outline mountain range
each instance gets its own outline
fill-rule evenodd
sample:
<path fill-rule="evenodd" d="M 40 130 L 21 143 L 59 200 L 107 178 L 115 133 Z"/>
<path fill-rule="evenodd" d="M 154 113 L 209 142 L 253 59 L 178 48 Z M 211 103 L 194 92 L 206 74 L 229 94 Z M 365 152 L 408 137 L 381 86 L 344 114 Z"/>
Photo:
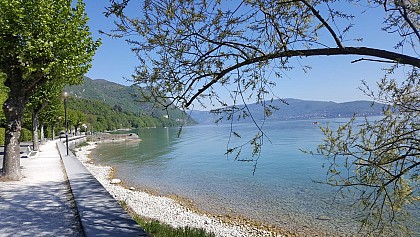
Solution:
<path fill-rule="evenodd" d="M 146 102 L 142 94 L 148 94 L 146 90 L 136 85 L 126 86 L 103 79 L 92 79 L 85 76 L 83 84 L 66 87 L 66 89 L 72 97 L 81 99 L 94 100 L 102 102 L 111 106 L 114 110 L 119 112 L 128 113 L 139 116 L 145 115 L 157 118 L 167 117 L 172 120 L 176 120 L 180 121 L 188 118 L 188 115 L 179 109 L 172 107 L 166 110 L 165 108 L 157 106 L 150 102 Z"/>
<path fill-rule="evenodd" d="M 235 107 L 226 107 L 230 111 L 237 111 L 233 117 L 238 122 L 251 122 L 253 118 L 255 121 L 268 120 L 295 120 L 328 118 L 351 117 L 354 115 L 359 116 L 376 116 L 381 115 L 385 104 L 373 103 L 370 101 L 355 101 L 340 103 L 333 102 L 301 100 L 299 99 L 288 98 L 280 100 L 275 100 L 271 102 L 266 101 L 264 105 L 276 108 L 271 110 L 271 115 L 266 117 L 264 107 L 260 104 L 249 104 L 245 107 L 244 105 L 239 105 Z M 213 123 L 218 120 L 221 122 L 227 122 L 226 118 L 221 118 L 222 114 L 214 113 L 215 111 L 200 111 L 194 110 L 189 113 L 192 118 L 200 124 L 208 124 Z"/>
<path fill-rule="evenodd" d="M 180 122 L 190 120 L 189 116 L 200 124 L 210 124 L 221 118 L 222 114 L 213 113 L 216 111 L 201 111 L 195 110 L 185 113 L 181 110 L 176 108 L 172 108 L 167 111 L 161 107 L 157 107 L 149 102 L 144 102 L 143 94 L 148 92 L 136 85 L 126 86 L 102 79 L 91 79 L 85 76 L 83 84 L 69 87 L 65 89 L 75 98 L 99 101 L 109 105 L 113 110 L 124 113 L 129 113 L 138 116 L 150 116 L 156 118 L 168 117 L 172 120 Z M 233 118 L 240 122 L 251 122 L 252 118 L 257 121 L 265 119 L 268 121 L 273 120 L 288 120 L 329 118 L 359 116 L 374 116 L 381 115 L 383 110 L 384 104 L 374 103 L 370 101 L 355 101 L 340 103 L 329 101 L 315 101 L 288 98 L 280 100 L 266 101 L 265 105 L 278 109 L 271 110 L 271 115 L 267 118 L 264 108 L 259 104 L 240 105 L 233 107 L 226 107 L 225 109 L 236 112 Z M 227 122 L 226 117 L 219 122 Z"/>

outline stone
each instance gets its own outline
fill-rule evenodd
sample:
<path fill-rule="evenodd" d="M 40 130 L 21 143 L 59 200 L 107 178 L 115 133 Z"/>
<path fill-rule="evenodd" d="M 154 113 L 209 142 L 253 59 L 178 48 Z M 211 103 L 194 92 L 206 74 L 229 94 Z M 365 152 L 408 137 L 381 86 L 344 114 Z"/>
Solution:
<path fill-rule="evenodd" d="M 120 179 L 115 178 L 116 179 L 112 179 L 110 182 L 110 184 L 118 184 L 122 182 Z"/>
<path fill-rule="evenodd" d="M 327 216 L 323 215 L 319 215 L 316 219 L 321 220 L 328 221 L 326 220 L 331 220 L 331 218 Z"/>

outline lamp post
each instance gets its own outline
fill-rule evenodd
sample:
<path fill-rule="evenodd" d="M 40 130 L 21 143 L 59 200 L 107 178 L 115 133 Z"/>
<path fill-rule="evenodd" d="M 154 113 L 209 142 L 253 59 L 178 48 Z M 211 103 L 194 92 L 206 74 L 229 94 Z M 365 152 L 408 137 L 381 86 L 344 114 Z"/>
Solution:
<path fill-rule="evenodd" d="M 53 133 L 53 139 L 55 139 L 55 127 L 57 123 L 55 123 L 54 122 L 52 131 Z M 58 124 L 62 125 L 61 124 L 62 117 L 60 115 L 58 118 Z M 61 137 L 59 134 L 59 138 L 61 142 Z"/>
<path fill-rule="evenodd" d="M 65 120 L 66 134 L 65 132 L 66 140 L 66 151 L 67 156 L 69 155 L 68 138 L 68 128 L 67 111 L 67 100 L 68 94 L 67 92 L 63 92 L 64 104 Z"/>

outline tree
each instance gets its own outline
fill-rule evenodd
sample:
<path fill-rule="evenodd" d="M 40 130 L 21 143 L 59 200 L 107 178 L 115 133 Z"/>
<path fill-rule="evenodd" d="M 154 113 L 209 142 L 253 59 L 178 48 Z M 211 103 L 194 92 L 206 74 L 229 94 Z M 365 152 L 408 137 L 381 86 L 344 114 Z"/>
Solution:
<path fill-rule="evenodd" d="M 49 101 L 48 105 L 42 112 L 41 110 L 40 116 L 41 124 L 45 124 L 46 126 L 50 126 L 50 130 L 49 137 L 51 137 L 51 139 L 55 139 L 55 129 L 57 125 L 61 127 L 61 120 L 63 120 L 64 110 L 61 96 L 58 96 Z"/>
<path fill-rule="evenodd" d="M 187 109 L 194 102 L 202 103 L 207 100 L 222 107 L 228 118 L 252 116 L 245 106 L 237 108 L 236 103 L 247 103 L 251 97 L 263 107 L 266 116 L 270 115 L 273 108 L 265 99 L 276 98 L 270 94 L 272 87 L 276 85 L 275 79 L 281 77 L 283 71 L 296 69 L 291 59 L 295 58 L 301 61 L 306 57 L 344 55 L 361 56 L 354 63 L 367 61 L 389 66 L 387 73 L 393 73 L 394 69 L 403 67 L 411 73 L 402 79 L 407 86 L 397 87 L 395 82 L 386 80 L 379 83 L 379 99 L 386 95 L 391 107 L 385 111 L 385 118 L 374 123 L 367 122 L 361 126 L 359 133 L 353 134 L 351 124 L 340 128 L 335 138 L 329 129 L 325 128 L 327 142 L 318 150 L 336 165 L 352 165 L 354 176 L 331 183 L 341 187 L 364 187 L 377 188 L 378 193 L 359 193 L 361 204 L 376 211 L 363 219 L 367 224 L 374 217 L 376 224 L 384 230 L 384 221 L 388 220 L 387 224 L 394 225 L 399 218 L 394 218 L 398 210 L 414 200 L 418 200 L 418 177 L 419 151 L 418 128 L 419 94 L 415 93 L 419 85 L 417 70 L 420 66 L 418 47 L 420 40 L 420 6 L 417 1 L 405 0 L 342 1 L 332 0 L 284 0 L 198 1 L 182 0 L 164 1 L 144 0 L 140 17 L 129 17 L 125 12 L 131 0 L 112 0 L 106 15 L 119 18 L 115 31 L 107 34 L 116 37 L 126 37 L 139 59 L 140 64 L 137 68 L 134 77 L 135 82 L 148 88 L 152 92 L 150 99 L 169 107 L 172 103 Z M 362 11 L 372 18 L 383 17 L 382 30 L 397 38 L 394 49 L 381 49 L 363 45 L 363 35 L 357 35 L 356 10 Z M 261 131 L 248 143 L 254 146 L 254 153 L 258 155 L 265 133 Z M 220 95 L 220 88 L 227 89 L 234 105 L 229 107 Z M 349 163 L 334 162 L 344 154 Z M 411 115 L 404 120 L 408 107 Z M 410 97 L 397 92 L 411 92 Z M 355 136 L 343 137 L 345 131 Z M 336 179 L 335 172 L 332 168 L 330 175 Z M 382 136 L 389 138 L 387 142 L 380 140 Z M 375 157 L 373 162 L 364 155 Z M 228 153 L 234 152 L 236 148 L 229 148 Z M 391 132 L 397 132 L 392 138 Z M 359 158 L 366 159 L 359 163 Z M 372 182 L 371 177 L 378 179 Z"/>
<path fill-rule="evenodd" d="M 78 135 L 76 133 L 78 132 L 80 127 L 87 119 L 86 120 L 86 115 L 80 111 L 71 109 L 68 109 L 68 118 L 70 131 L 72 130 L 71 128 L 73 125 L 74 129 L 74 135 Z"/>
<path fill-rule="evenodd" d="M 3 109 L 6 120 L 5 129 L 5 150 L 2 175 L 5 180 L 18 180 L 22 177 L 20 172 L 19 139 L 24 109 L 30 97 L 48 82 L 53 83 L 70 84 L 81 79 L 90 67 L 90 63 L 96 49 L 99 45 L 99 41 L 93 41 L 87 25 L 88 19 L 84 10 L 84 4 L 80 0 L 72 7 L 72 0 L 38 0 L 28 1 L 18 0 L 14 1 L 0 0 L 0 71 L 6 75 L 5 85 L 9 88 L 8 98 L 3 105 Z"/>
<path fill-rule="evenodd" d="M 367 118 L 363 121 L 358 121 L 354 118 L 346 124 L 339 127 L 336 131 L 328 127 L 322 129 L 325 136 L 324 141 L 313 154 L 322 155 L 327 159 L 328 169 L 326 184 L 339 187 L 339 193 L 344 194 L 348 191 L 358 194 L 356 202 L 366 214 L 361 219 L 362 227 L 372 232 L 368 234 L 381 235 L 391 232 L 395 235 L 407 235 L 411 230 L 406 228 L 417 224 L 408 223 L 410 211 L 414 209 L 413 205 L 420 200 L 418 191 L 419 187 L 420 143 L 420 79 L 417 68 L 408 74 L 406 80 L 399 85 L 395 79 L 384 78 L 378 84 L 379 92 L 374 92 L 365 84 L 364 90 L 372 99 L 390 105 L 385 109 L 383 118 L 372 121 Z"/>
<path fill-rule="evenodd" d="M 8 92 L 8 88 L 4 86 L 5 76 L 4 74 L 0 73 L 0 104 L 2 104 L 6 101 Z M 4 127 L 4 123 L 5 119 L 4 115 L 2 111 L 0 111 L 0 127 Z"/>
<path fill-rule="evenodd" d="M 51 97 L 59 95 L 62 90 L 62 87 L 57 87 L 58 91 L 54 91 L 54 84 L 50 83 L 47 83 L 41 87 L 36 93 L 31 96 L 27 104 L 28 109 L 29 109 L 32 116 L 32 120 L 33 148 L 35 151 L 39 151 L 39 140 L 38 136 L 39 118 L 39 113 L 47 107 L 49 103 L 52 98 Z"/>
<path fill-rule="evenodd" d="M 32 122 L 33 144 L 33 150 L 39 150 L 38 126 L 41 128 L 41 142 L 44 138 L 43 133 L 44 122 L 55 118 L 58 114 L 53 114 L 50 112 L 57 112 L 56 107 L 62 103 L 62 92 L 64 88 L 64 85 L 60 83 L 55 81 L 56 82 L 47 82 L 42 86 L 31 96 L 27 105 L 29 109 L 32 116 Z M 40 113 L 47 109 L 42 115 L 40 120 Z M 75 83 L 74 81 L 69 83 Z"/>
<path fill-rule="evenodd" d="M 119 1 L 111 0 L 112 6 L 108 8 L 108 15 L 113 14 L 121 19 L 113 36 L 120 36 L 136 34 L 136 38 L 126 40 L 132 45 L 132 49 L 138 56 L 140 64 L 137 68 L 135 78 L 137 83 L 148 86 L 151 90 L 153 98 L 162 104 L 168 101 L 157 98 L 167 98 L 183 107 L 188 107 L 196 100 L 200 101 L 205 98 L 210 98 L 226 106 L 214 89 L 217 84 L 223 86 L 234 85 L 239 87 L 231 91 L 232 96 L 249 91 L 253 92 L 259 103 L 269 91 L 275 83 L 266 76 L 267 68 L 275 70 L 276 76 L 281 77 L 281 70 L 291 70 L 290 57 L 304 57 L 330 55 L 354 55 L 369 56 L 374 60 L 420 67 L 420 59 L 416 56 L 368 47 L 347 47 L 344 43 L 353 39 L 346 39 L 346 34 L 351 30 L 353 15 L 334 9 L 336 1 L 300 0 L 285 1 L 269 0 L 247 0 L 236 4 L 220 1 L 145 1 L 142 10 L 142 18 L 128 18 L 123 11 L 130 0 Z M 377 1 L 371 1 L 371 7 L 383 7 L 385 15 L 384 31 L 401 34 L 401 40 L 396 47 L 408 46 L 417 44 L 420 38 L 417 15 L 420 7 L 409 1 Z M 361 41 L 360 37 L 353 41 Z"/>

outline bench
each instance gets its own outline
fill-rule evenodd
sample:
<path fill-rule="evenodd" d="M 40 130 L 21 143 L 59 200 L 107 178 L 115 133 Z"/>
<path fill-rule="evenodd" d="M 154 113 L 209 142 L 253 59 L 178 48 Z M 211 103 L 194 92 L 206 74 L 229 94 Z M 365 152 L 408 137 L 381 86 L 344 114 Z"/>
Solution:
<path fill-rule="evenodd" d="M 23 153 L 21 153 L 21 158 L 25 158 L 36 157 L 38 155 L 38 151 L 36 151 L 32 150 L 32 147 L 31 146 L 27 146 L 27 147 Z"/>

